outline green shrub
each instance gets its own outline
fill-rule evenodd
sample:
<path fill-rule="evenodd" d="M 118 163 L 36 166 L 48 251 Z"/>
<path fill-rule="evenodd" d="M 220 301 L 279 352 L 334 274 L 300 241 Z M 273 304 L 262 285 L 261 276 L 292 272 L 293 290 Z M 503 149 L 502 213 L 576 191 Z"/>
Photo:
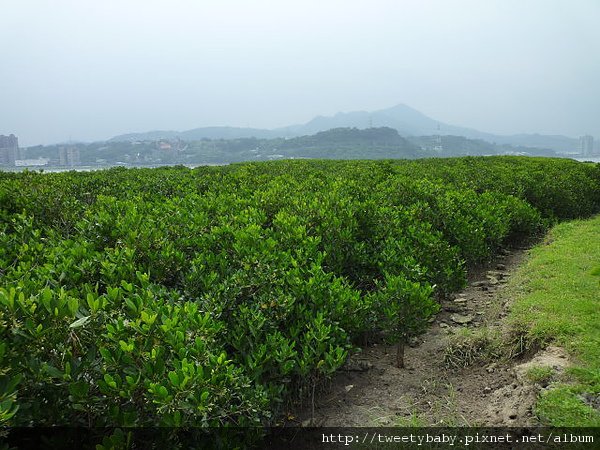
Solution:
<path fill-rule="evenodd" d="M 600 211 L 600 168 L 565 160 L 498 157 L 411 161 L 291 161 L 198 168 L 118 169 L 87 173 L 0 173 L 0 425 L 201 426 L 270 424 L 287 400 L 306 394 L 343 364 L 352 345 L 367 336 L 382 333 L 388 340 L 401 343 L 424 330 L 437 305 L 435 299 L 456 291 L 465 285 L 466 270 L 506 246 L 534 236 L 557 219 L 585 216 Z"/>

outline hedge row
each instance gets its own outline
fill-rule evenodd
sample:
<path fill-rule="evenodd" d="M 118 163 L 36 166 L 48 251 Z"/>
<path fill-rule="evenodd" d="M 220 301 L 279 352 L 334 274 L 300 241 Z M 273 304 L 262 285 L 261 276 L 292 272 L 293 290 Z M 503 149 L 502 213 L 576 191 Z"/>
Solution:
<path fill-rule="evenodd" d="M 284 402 L 306 394 L 319 381 L 341 367 L 353 345 L 378 334 L 398 343 L 421 331 L 438 308 L 437 299 L 464 287 L 467 268 L 491 257 L 498 249 L 539 233 L 553 220 L 587 216 L 600 210 L 600 167 L 566 160 L 515 158 L 461 158 L 452 160 L 396 161 L 292 161 L 199 168 L 117 169 L 88 173 L 41 174 L 37 173 L 0 174 L 0 424 L 182 426 L 258 425 L 272 422 Z"/>

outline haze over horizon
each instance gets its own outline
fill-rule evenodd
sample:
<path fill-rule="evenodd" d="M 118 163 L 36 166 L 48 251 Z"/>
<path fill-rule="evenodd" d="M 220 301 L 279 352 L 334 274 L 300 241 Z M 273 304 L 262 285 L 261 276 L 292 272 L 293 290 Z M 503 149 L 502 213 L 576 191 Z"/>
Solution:
<path fill-rule="evenodd" d="M 590 0 L 558 1 L 475 0 L 377 1 L 282 2 L 265 0 L 208 2 L 152 0 L 119 2 L 10 0 L 3 2 L 0 37 L 3 59 L 0 75 L 0 134 L 15 133 L 22 146 L 57 143 L 71 139 L 85 141 L 103 140 L 120 134 L 153 130 L 179 130 L 222 125 L 270 129 L 305 122 L 318 115 L 333 115 L 340 111 L 377 110 L 403 103 L 439 121 L 495 134 L 539 133 L 578 136 L 589 133 L 599 138 L 600 62 L 600 2 Z"/>

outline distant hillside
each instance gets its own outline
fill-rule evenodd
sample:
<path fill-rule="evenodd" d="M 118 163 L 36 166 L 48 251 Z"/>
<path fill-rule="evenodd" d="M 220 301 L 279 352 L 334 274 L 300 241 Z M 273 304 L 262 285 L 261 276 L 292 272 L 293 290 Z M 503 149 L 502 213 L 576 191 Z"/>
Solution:
<path fill-rule="evenodd" d="M 125 142 L 146 141 L 164 139 L 175 139 L 180 136 L 183 132 L 175 131 L 154 130 L 152 131 L 135 133 L 131 133 L 119 135 L 112 138 L 106 142 Z"/>
<path fill-rule="evenodd" d="M 579 140 L 560 135 L 521 134 L 517 135 L 505 136 L 494 136 L 487 139 L 498 144 L 504 144 L 527 147 L 545 148 L 561 152 L 569 153 L 578 151 L 579 147 Z"/>
<path fill-rule="evenodd" d="M 129 142 L 179 138 L 183 140 L 259 138 L 260 139 L 289 138 L 309 135 L 337 128 L 348 128 L 365 129 L 373 127 L 385 127 L 395 129 L 402 136 L 450 135 L 482 140 L 492 143 L 552 150 L 559 152 L 576 152 L 578 147 L 578 140 L 563 136 L 531 134 L 507 135 L 498 135 L 482 132 L 474 129 L 447 124 L 433 119 L 406 105 L 400 104 L 390 108 L 370 112 L 366 111 L 341 112 L 331 116 L 318 116 L 306 123 L 288 126 L 271 130 L 265 129 L 228 127 L 226 126 L 197 128 L 185 131 L 152 131 L 144 133 L 131 133 L 114 137 L 110 141 Z"/>
<path fill-rule="evenodd" d="M 267 138 L 282 137 L 276 132 L 272 130 L 249 128 L 241 128 L 222 126 L 220 127 L 204 127 L 180 132 L 176 131 L 154 131 L 138 133 L 132 133 L 116 136 L 110 139 L 109 142 L 126 142 L 143 141 L 165 139 L 180 139 L 188 141 L 192 141 L 206 139 L 222 139 L 259 138 Z"/>
<path fill-rule="evenodd" d="M 430 151 L 434 151 L 436 155 L 443 156 L 478 156 L 508 154 L 518 154 L 540 156 L 556 156 L 556 152 L 552 150 L 542 148 L 518 146 L 506 144 L 496 144 L 479 139 L 469 139 L 462 136 L 435 135 L 433 136 L 412 136 L 407 138 L 411 143 L 424 150 Z"/>
<path fill-rule="evenodd" d="M 351 128 L 336 128 L 311 135 L 284 140 L 278 147 L 285 156 L 312 158 L 341 158 L 345 159 L 360 158 L 378 159 L 383 158 L 417 158 L 431 155 L 399 135 L 397 130 L 387 127 L 365 129 Z"/>

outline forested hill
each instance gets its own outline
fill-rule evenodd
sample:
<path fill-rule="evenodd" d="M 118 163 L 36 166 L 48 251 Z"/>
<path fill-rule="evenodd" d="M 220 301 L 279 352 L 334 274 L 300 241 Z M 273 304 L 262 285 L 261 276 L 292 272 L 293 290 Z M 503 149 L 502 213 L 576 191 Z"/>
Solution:
<path fill-rule="evenodd" d="M 244 161 L 258 161 L 276 159 L 305 158 L 334 159 L 411 159 L 436 155 L 431 150 L 423 150 L 419 143 L 413 143 L 400 136 L 396 130 L 387 127 L 365 129 L 349 128 L 338 128 L 318 133 L 314 135 L 291 138 L 259 139 L 255 138 L 219 139 L 207 139 L 188 141 L 177 139 L 163 139 L 146 141 L 116 142 L 102 142 L 87 144 L 72 144 L 79 149 L 80 165 L 112 165 L 116 164 L 135 165 L 158 164 L 223 164 Z M 26 158 L 48 158 L 51 166 L 59 163 L 59 146 L 39 146 L 25 149 Z"/>
<path fill-rule="evenodd" d="M 388 127 L 366 129 L 348 128 L 337 128 L 317 133 L 310 136 L 303 136 L 286 140 L 279 147 L 286 156 L 317 158 L 334 158 L 339 159 L 366 158 L 414 158 L 430 156 L 429 152 L 424 151 L 418 146 L 401 137 L 396 130 Z"/>

